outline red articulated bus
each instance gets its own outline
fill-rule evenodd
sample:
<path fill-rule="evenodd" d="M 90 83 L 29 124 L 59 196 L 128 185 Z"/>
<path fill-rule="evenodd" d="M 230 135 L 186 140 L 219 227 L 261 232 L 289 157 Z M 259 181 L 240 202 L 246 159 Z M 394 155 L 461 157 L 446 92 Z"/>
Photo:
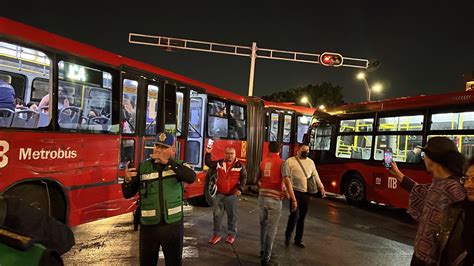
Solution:
<path fill-rule="evenodd" d="M 474 95 L 470 92 L 455 93 L 425 96 L 407 97 L 380 101 L 351 104 L 332 108 L 325 112 L 316 111 L 308 135 L 312 157 L 315 161 L 320 177 L 327 191 L 344 194 L 348 203 L 359 204 L 366 202 L 375 202 L 405 209 L 408 205 L 408 194 L 400 186 L 395 177 L 392 177 L 382 164 L 385 149 L 391 149 L 395 160 L 402 171 L 419 183 L 431 183 L 431 178 L 426 171 L 421 158 L 421 150 L 416 146 L 423 146 L 431 136 L 445 136 L 451 138 L 456 144 L 460 152 L 469 157 L 474 155 Z"/>
<path fill-rule="evenodd" d="M 204 148 L 210 138 L 214 139 L 213 158 L 223 158 L 225 147 L 231 146 L 236 148 L 238 158 L 247 163 L 250 183 L 255 182 L 254 175 L 263 154 L 264 141 L 281 140 L 286 146 L 285 156 L 292 155 L 294 144 L 302 139 L 302 134 L 309 125 L 309 116 L 314 109 L 267 102 L 257 98 L 247 98 L 183 76 L 50 33 L 4 18 L 0 18 L 0 79 L 9 83 L 14 89 L 17 98 L 25 102 L 16 106 L 15 110 L 0 107 L 0 193 L 4 195 L 17 195 L 48 212 L 54 217 L 70 225 L 75 225 L 132 211 L 134 206 L 134 200 L 124 200 L 120 186 L 126 163 L 130 161 L 135 165 L 149 157 L 156 133 L 162 131 L 173 132 L 177 137 L 176 157 L 188 162 L 198 174 L 194 184 L 185 186 L 185 197 L 193 203 L 211 206 L 215 195 L 215 173 L 209 172 L 204 163 Z M 277 113 L 279 121 L 274 120 Z"/>

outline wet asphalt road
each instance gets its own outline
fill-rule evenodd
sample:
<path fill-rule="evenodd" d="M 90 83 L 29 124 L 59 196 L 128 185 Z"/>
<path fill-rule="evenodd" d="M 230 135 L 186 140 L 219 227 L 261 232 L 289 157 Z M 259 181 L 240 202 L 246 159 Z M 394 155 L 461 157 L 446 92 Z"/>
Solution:
<path fill-rule="evenodd" d="M 292 245 L 284 247 L 284 232 L 288 216 L 288 204 L 284 204 L 273 252 L 272 265 L 409 265 L 416 226 L 404 211 L 375 205 L 360 208 L 347 205 L 342 199 L 332 197 L 328 199 L 312 199 L 306 221 L 304 239 L 307 248 L 302 249 Z M 185 210 L 185 234 L 183 256 L 183 265 L 260 265 L 259 250 L 259 216 L 257 198 L 252 196 L 242 196 L 239 202 L 239 212 L 238 235 L 233 247 L 222 241 L 215 246 L 209 246 L 208 241 L 212 232 L 212 208 L 187 206 Z M 76 239 L 76 244 L 71 251 L 62 256 L 66 265 L 138 265 L 138 232 L 133 232 L 132 215 L 126 214 L 78 226 L 73 228 Z M 160 265 L 164 265 L 162 254 L 160 254 Z"/>

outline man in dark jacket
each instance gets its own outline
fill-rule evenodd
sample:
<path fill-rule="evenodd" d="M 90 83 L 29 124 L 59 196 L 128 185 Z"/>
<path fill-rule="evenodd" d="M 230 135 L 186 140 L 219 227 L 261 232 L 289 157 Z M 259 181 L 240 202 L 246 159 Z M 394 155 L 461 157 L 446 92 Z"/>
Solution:
<path fill-rule="evenodd" d="M 1 79 L 0 80 L 0 108 L 4 108 L 8 109 L 12 111 L 15 111 L 16 99 L 14 88 L 8 83 Z"/>
<path fill-rule="evenodd" d="M 127 163 L 125 181 L 122 185 L 122 190 L 125 198 L 132 198 L 138 191 L 140 195 L 141 219 L 139 247 L 141 265 L 157 265 L 158 261 L 158 253 L 161 245 L 165 258 L 166 265 L 177 266 L 182 265 L 182 257 L 184 230 L 183 223 L 183 192 L 182 181 L 189 183 L 193 183 L 196 176 L 195 172 L 187 164 L 175 159 L 171 158 L 174 152 L 174 136 L 167 133 L 160 133 L 155 137 L 153 152 L 148 159 L 141 163 L 138 168 L 128 168 L 129 163 Z"/>
<path fill-rule="evenodd" d="M 213 213 L 214 233 L 209 242 L 210 244 L 215 245 L 221 240 L 220 234 L 222 219 L 225 211 L 226 211 L 228 220 L 228 235 L 226 239 L 226 242 L 231 245 L 234 243 L 237 231 L 237 206 L 238 198 L 244 189 L 247 177 L 247 173 L 244 166 L 236 157 L 236 150 L 232 147 L 227 147 L 225 150 L 225 159 L 213 161 L 211 159 L 211 154 L 212 148 L 207 147 L 206 152 L 205 163 L 208 167 L 217 171 L 217 179 L 216 183 L 217 189 L 217 194 L 214 202 Z"/>
<path fill-rule="evenodd" d="M 0 242 L 23 252 L 33 249 L 41 250 L 42 256 L 38 257 L 41 261 L 37 261 L 40 265 L 47 264 L 62 264 L 60 255 L 70 250 L 75 243 L 73 232 L 68 226 L 58 221 L 43 211 L 32 206 L 27 202 L 20 198 L 8 196 L 0 196 Z M 1 254 L 9 249 L 1 249 L 0 254 L 0 258 L 5 258 L 10 255 L 10 259 L 14 259 L 14 254 Z M 21 239 L 27 241 L 15 242 L 9 241 L 12 239 Z M 3 261 L 0 259 L 0 266 Z M 41 246 L 34 244 L 39 243 Z"/>

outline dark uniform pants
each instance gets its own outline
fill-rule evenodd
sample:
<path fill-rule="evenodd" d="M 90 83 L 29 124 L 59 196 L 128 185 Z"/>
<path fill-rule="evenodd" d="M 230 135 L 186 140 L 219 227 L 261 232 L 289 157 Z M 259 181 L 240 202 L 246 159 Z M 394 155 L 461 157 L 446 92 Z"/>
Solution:
<path fill-rule="evenodd" d="M 144 225 L 140 225 L 140 241 L 139 245 L 140 261 L 140 265 L 146 266 L 153 265 L 157 265 L 158 261 L 159 248 L 162 247 L 165 259 L 165 264 L 169 266 L 178 266 L 182 265 L 182 255 L 184 231 L 183 221 L 172 224 Z"/>
<path fill-rule="evenodd" d="M 304 229 L 305 217 L 308 210 L 309 200 L 310 196 L 306 193 L 297 191 L 294 191 L 298 206 L 296 211 L 290 213 L 288 220 L 285 236 L 288 239 L 290 239 L 294 230 L 296 224 L 296 234 L 294 240 L 298 243 L 302 241 Z M 291 202 L 290 205 L 291 207 Z"/>

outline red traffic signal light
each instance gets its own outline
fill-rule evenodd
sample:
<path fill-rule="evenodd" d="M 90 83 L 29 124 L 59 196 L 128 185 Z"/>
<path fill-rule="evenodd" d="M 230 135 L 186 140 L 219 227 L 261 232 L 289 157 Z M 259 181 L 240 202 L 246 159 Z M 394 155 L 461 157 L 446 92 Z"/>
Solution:
<path fill-rule="evenodd" d="M 337 67 L 342 66 L 343 62 L 343 58 L 341 54 L 328 52 L 324 52 L 320 57 L 320 63 L 325 66 Z"/>

